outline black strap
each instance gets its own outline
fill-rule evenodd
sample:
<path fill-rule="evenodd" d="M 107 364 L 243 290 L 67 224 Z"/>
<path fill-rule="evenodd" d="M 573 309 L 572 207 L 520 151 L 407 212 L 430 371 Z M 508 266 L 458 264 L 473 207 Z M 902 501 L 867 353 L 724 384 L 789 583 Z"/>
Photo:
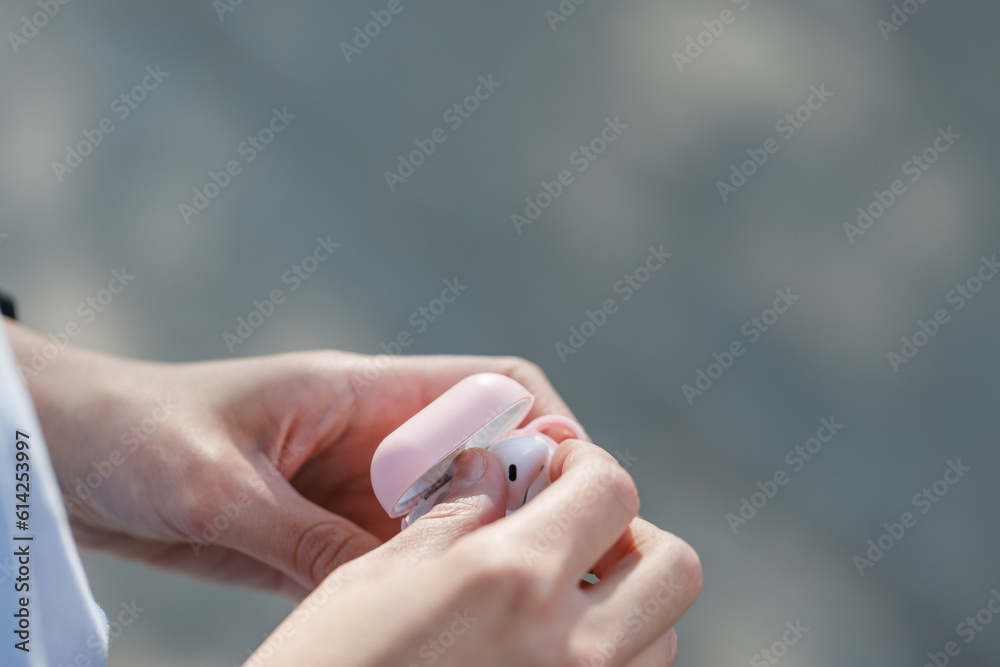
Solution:
<path fill-rule="evenodd" d="M 16 315 L 15 304 L 12 298 L 0 292 L 0 312 L 5 316 L 16 319 Z"/>

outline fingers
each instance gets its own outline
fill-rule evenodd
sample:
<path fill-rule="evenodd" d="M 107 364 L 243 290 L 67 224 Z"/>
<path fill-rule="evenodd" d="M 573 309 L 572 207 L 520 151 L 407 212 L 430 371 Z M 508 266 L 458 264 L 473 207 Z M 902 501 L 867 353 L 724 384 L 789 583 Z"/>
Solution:
<path fill-rule="evenodd" d="M 527 418 L 530 420 L 545 414 L 558 414 L 573 418 L 573 414 L 551 383 L 542 368 L 534 363 L 518 357 L 508 357 L 495 360 L 500 366 L 501 370 L 495 371 L 505 374 L 521 383 L 535 396 L 535 402 Z"/>
<path fill-rule="evenodd" d="M 520 551 L 525 557 L 563 583 L 575 583 L 599 561 L 620 539 L 639 510 L 638 494 L 631 478 L 612 457 L 597 446 L 577 440 L 567 440 L 557 449 L 552 461 L 550 473 L 554 480 L 553 484 L 508 519 L 503 529 L 519 533 L 518 542 L 531 545 Z"/>
<path fill-rule="evenodd" d="M 701 587 L 701 568 L 697 555 L 686 543 L 637 517 L 639 503 L 633 481 L 611 456 L 596 446 L 577 440 L 566 440 L 555 453 L 551 466 L 553 484 L 506 522 L 501 528 L 519 527 L 521 543 L 534 539 L 530 550 L 537 569 L 578 591 L 581 617 L 578 636 L 583 654 L 598 656 L 608 664 L 624 665 L 638 658 L 637 665 L 670 664 L 672 653 L 665 635 L 696 599 Z M 591 568 L 600 580 L 596 585 L 579 587 L 577 579 Z"/>
<path fill-rule="evenodd" d="M 535 364 L 519 357 L 439 356 L 396 357 L 394 363 L 400 373 L 418 373 L 421 377 L 424 391 L 425 405 L 462 379 L 479 372 L 493 372 L 507 375 L 525 386 L 535 397 L 535 404 L 526 419 L 533 419 L 544 414 L 557 414 L 572 417 L 572 413 L 550 382 L 542 369 Z M 394 382 L 398 378 L 389 378 L 384 375 L 374 381 L 379 384 Z"/>
<path fill-rule="evenodd" d="M 214 513 L 205 514 L 209 507 L 200 511 L 201 525 L 196 534 L 204 537 L 215 535 L 216 539 L 202 544 L 207 547 L 213 542 L 249 555 L 283 573 L 308 590 L 312 590 L 335 568 L 380 546 L 379 540 L 350 521 L 329 512 L 302 497 L 288 482 L 280 477 L 266 481 L 266 487 L 238 494 Z"/>
<path fill-rule="evenodd" d="M 458 456 L 448 496 L 385 546 L 395 553 L 403 552 L 416 558 L 430 558 L 442 552 L 461 537 L 504 516 L 506 511 L 506 487 L 504 483 L 504 474 L 496 457 L 483 449 L 470 449 Z"/>
<path fill-rule="evenodd" d="M 601 582 L 581 592 L 588 604 L 583 624 L 599 637 L 610 638 L 622 660 L 659 653 L 660 649 L 653 648 L 694 602 L 701 588 L 701 568 L 697 554 L 682 540 L 640 519 L 635 519 L 628 532 L 597 568 Z M 665 662 L 650 662 L 647 664 L 670 664 Z"/>
<path fill-rule="evenodd" d="M 182 570 L 188 574 L 215 582 L 248 587 L 282 595 L 298 600 L 306 596 L 310 591 L 284 574 L 252 557 L 225 547 L 196 542 L 182 543 L 147 540 L 137 540 L 134 536 L 94 529 L 78 521 L 70 520 L 75 540 L 80 547 L 100 549 L 129 560 L 138 560 L 152 566 L 170 570 Z"/>

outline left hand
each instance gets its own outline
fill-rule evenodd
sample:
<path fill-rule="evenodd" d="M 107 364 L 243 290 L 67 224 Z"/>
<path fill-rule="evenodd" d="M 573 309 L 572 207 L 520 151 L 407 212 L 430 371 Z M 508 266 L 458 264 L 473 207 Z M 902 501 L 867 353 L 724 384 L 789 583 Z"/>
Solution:
<path fill-rule="evenodd" d="M 68 347 L 42 372 L 28 380 L 78 542 L 163 567 L 302 597 L 338 566 L 371 550 L 399 532 L 399 519 L 389 519 L 373 495 L 368 471 L 374 450 L 386 435 L 462 378 L 478 372 L 499 372 L 517 379 L 537 397 L 528 420 L 546 413 L 573 416 L 537 366 L 518 358 L 436 356 L 377 358 L 335 351 L 297 353 L 248 359 L 173 365 L 141 362 Z M 48 340 L 17 324 L 8 323 L 8 331 L 22 366 Z"/>

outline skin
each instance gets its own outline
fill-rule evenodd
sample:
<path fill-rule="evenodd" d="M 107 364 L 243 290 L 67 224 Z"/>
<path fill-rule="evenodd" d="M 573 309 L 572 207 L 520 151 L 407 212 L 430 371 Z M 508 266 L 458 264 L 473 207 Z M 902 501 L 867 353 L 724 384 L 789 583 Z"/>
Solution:
<path fill-rule="evenodd" d="M 515 514 L 504 519 L 503 471 L 493 455 L 473 450 L 460 456 L 456 477 L 477 458 L 485 468 L 481 480 L 457 491 L 401 534 L 374 551 L 341 567 L 295 610 L 247 662 L 245 667 L 311 665 L 403 665 L 484 666 L 672 665 L 676 656 L 676 636 L 672 627 L 697 596 L 702 580 L 698 558 L 685 542 L 636 517 L 639 501 L 631 478 L 611 456 L 590 443 L 566 439 L 553 459 L 554 484 Z M 601 580 L 596 586 L 583 583 L 579 578 L 590 571 Z"/>
<path fill-rule="evenodd" d="M 78 543 L 189 574 L 306 598 L 246 665 L 425 665 L 433 654 L 436 665 L 672 665 L 677 650 L 673 624 L 695 600 L 702 583 L 698 557 L 688 544 L 638 517 L 638 494 L 631 478 L 612 457 L 593 444 L 566 439 L 551 464 L 552 485 L 514 515 L 504 519 L 504 476 L 494 456 L 478 450 L 460 456 L 458 470 L 481 463 L 482 478 L 458 491 L 401 534 L 398 520 L 387 517 L 372 493 L 368 472 L 374 450 L 386 435 L 458 381 L 476 372 L 499 372 L 518 380 L 537 397 L 528 420 L 547 413 L 573 416 L 537 366 L 518 358 L 464 357 L 395 357 L 376 366 L 373 357 L 330 351 L 186 364 L 161 364 L 124 359 L 69 346 L 28 382 Z M 24 326 L 4 319 L 19 364 L 30 369 L 32 355 L 49 340 Z M 463 610 L 476 620 L 459 635 L 445 634 Z M 594 586 L 579 581 L 589 571 L 601 580 Z M 652 604 L 653 590 L 662 590 L 662 599 Z M 449 647 L 426 642 L 441 637 Z M 559 441 L 569 434 L 549 432 Z"/>

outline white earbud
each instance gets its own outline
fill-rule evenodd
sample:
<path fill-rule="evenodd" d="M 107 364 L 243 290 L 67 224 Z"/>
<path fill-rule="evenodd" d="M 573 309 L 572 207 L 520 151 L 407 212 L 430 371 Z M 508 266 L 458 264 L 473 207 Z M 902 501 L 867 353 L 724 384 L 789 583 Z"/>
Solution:
<path fill-rule="evenodd" d="M 507 503 L 506 514 L 510 514 L 535 497 L 539 492 L 550 484 L 549 475 L 549 464 L 557 444 L 545 435 L 537 434 L 527 434 L 502 440 L 486 447 L 500 462 L 505 478 Z M 449 494 L 450 482 L 420 501 L 403 521 L 402 526 L 404 528 L 416 521 Z"/>
<path fill-rule="evenodd" d="M 505 475 L 507 490 L 507 514 L 521 507 L 533 498 L 549 484 L 549 464 L 556 447 L 556 443 L 546 436 L 539 434 L 529 434 L 506 439 L 488 446 L 487 450 L 494 454 L 500 462 Z"/>

